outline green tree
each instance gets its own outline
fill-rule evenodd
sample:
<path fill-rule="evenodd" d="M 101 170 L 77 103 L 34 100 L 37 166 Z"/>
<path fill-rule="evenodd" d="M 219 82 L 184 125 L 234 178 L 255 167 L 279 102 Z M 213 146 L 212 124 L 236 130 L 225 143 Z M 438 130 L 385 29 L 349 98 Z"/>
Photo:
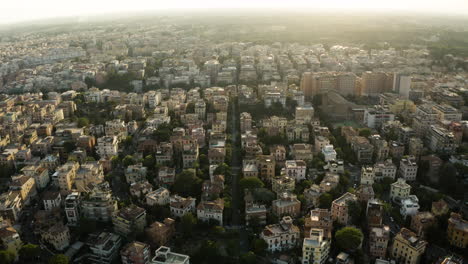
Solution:
<path fill-rule="evenodd" d="M 30 261 L 34 260 L 40 256 L 41 252 L 41 250 L 39 246 L 34 244 L 29 244 L 31 243 L 23 245 L 19 251 L 20 259 L 24 261 Z"/>
<path fill-rule="evenodd" d="M 330 208 L 332 203 L 333 199 L 332 195 L 328 193 L 324 193 L 319 196 L 319 208 L 323 209 L 327 209 Z"/>
<path fill-rule="evenodd" d="M 135 163 L 135 161 L 133 157 L 134 156 L 128 155 L 124 157 L 122 161 L 123 165 L 126 167 L 131 166 L 129 165 L 134 165 Z"/>
<path fill-rule="evenodd" d="M 199 193 L 200 195 L 201 189 L 202 179 L 198 178 L 194 169 L 188 169 L 188 170 L 184 170 L 184 171 L 177 175 L 174 183 L 172 187 L 173 192 L 186 197 L 186 196 L 197 197 Z"/>
<path fill-rule="evenodd" d="M 152 155 L 147 155 L 143 160 L 143 166 L 148 168 L 149 170 L 153 170 L 155 168 L 156 162 L 155 157 Z"/>
<path fill-rule="evenodd" d="M 439 183 L 440 189 L 441 189 L 445 192 L 448 193 L 452 192 L 457 189 L 457 180 L 456 176 L 457 172 L 454 166 L 450 163 L 445 163 L 447 164 L 444 164 L 440 171 Z"/>
<path fill-rule="evenodd" d="M 258 255 L 262 255 L 265 254 L 267 247 L 268 249 L 268 244 L 262 239 L 256 238 L 252 241 L 251 245 L 251 249 L 254 253 Z"/>
<path fill-rule="evenodd" d="M 69 258 L 65 255 L 61 254 L 57 254 L 50 258 L 48 262 L 50 264 L 68 264 L 69 262 Z"/>
<path fill-rule="evenodd" d="M 77 126 L 81 128 L 81 127 L 85 127 L 89 125 L 89 119 L 85 117 L 80 117 L 82 118 L 78 118 L 77 122 Z"/>
<path fill-rule="evenodd" d="M 347 205 L 348 207 L 349 216 L 351 217 L 351 220 L 354 225 L 360 225 L 362 218 L 361 220 L 362 211 L 362 207 L 360 203 L 356 201 L 348 201 Z"/>
<path fill-rule="evenodd" d="M 14 252 L 7 250 L 0 250 L 0 263 L 10 264 L 14 262 L 16 257 L 16 254 Z"/>
<path fill-rule="evenodd" d="M 264 183 L 257 177 L 244 177 L 239 181 L 239 185 L 241 188 L 241 190 L 248 189 L 253 189 L 260 188 L 264 187 Z"/>
<path fill-rule="evenodd" d="M 357 249 L 360 245 L 362 241 L 363 237 L 363 236 L 362 232 L 358 229 L 353 227 L 344 227 L 336 232 L 335 236 L 336 242 L 339 248 L 343 250 L 350 251 Z"/>
<path fill-rule="evenodd" d="M 360 129 L 359 134 L 359 136 L 366 137 L 366 138 L 370 136 L 371 134 L 371 130 L 368 128 L 362 128 L 364 129 Z"/>
<path fill-rule="evenodd" d="M 192 213 L 188 213 L 181 217 L 181 229 L 184 235 L 184 236 L 189 237 L 192 235 L 194 227 L 195 227 L 197 223 L 197 219 Z"/>
<path fill-rule="evenodd" d="M 240 259 L 240 263 L 243 264 L 254 264 L 258 262 L 256 260 L 257 256 L 251 251 L 250 251 L 246 253 L 242 255 L 241 255 Z"/>

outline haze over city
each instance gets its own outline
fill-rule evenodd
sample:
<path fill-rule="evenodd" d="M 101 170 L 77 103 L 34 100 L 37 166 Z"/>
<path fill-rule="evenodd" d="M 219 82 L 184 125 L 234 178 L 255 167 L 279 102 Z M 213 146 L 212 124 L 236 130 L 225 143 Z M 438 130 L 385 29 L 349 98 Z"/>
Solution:
<path fill-rule="evenodd" d="M 219 1 L 81 0 L 3 0 L 0 6 L 0 264 L 272 264 L 466 264 L 468 259 L 468 4 L 467 0 L 429 0 Z"/>
<path fill-rule="evenodd" d="M 32 20 L 78 16 L 94 16 L 102 14 L 126 14 L 134 12 L 174 11 L 181 10 L 188 12 L 192 10 L 227 9 L 259 9 L 263 10 L 276 9 L 285 10 L 283 9 L 298 10 L 305 12 L 313 12 L 317 10 L 327 10 L 331 12 L 355 12 L 359 13 L 374 12 L 394 12 L 454 15 L 468 15 L 468 2 L 464 0 L 412 0 L 408 1 L 402 0 L 383 0 L 379 1 L 371 0 L 330 0 L 326 1 L 312 0 L 308 1 L 302 0 L 283 1 L 277 0 L 257 0 L 251 1 L 247 0 L 233 1 L 202 0 L 198 1 L 185 0 L 165 1 L 142 0 L 128 1 L 121 0 L 113 1 L 100 1 L 86 0 L 78 1 L 44 0 L 39 1 L 29 0 L 20 0 L 18 1 L 3 1 L 0 13 L 0 23 L 12 23 Z"/>

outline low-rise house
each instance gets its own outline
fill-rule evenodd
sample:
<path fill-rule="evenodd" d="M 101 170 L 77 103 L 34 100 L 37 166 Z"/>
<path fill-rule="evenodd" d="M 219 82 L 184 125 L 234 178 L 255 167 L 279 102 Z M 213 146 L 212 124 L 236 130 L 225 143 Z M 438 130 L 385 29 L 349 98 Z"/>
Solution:
<path fill-rule="evenodd" d="M 170 210 L 172 215 L 176 217 L 181 217 L 188 213 L 194 213 L 195 211 L 195 203 L 196 199 L 194 198 L 189 197 L 185 198 L 177 195 L 174 195 L 170 197 Z"/>
<path fill-rule="evenodd" d="M 189 264 L 189 262 L 190 256 L 172 252 L 170 248 L 162 246 L 155 251 L 155 255 L 150 263 L 155 264 Z"/>
<path fill-rule="evenodd" d="M 419 238 L 416 234 L 405 228 L 402 228 L 398 234 L 394 238 L 392 247 L 391 252 L 391 257 L 400 263 L 415 264 L 419 263 L 424 252 L 426 248 L 427 242 Z"/>
<path fill-rule="evenodd" d="M 146 237 L 147 237 L 152 247 L 158 247 L 165 244 L 171 239 L 175 232 L 175 220 L 174 220 L 170 218 L 165 218 L 163 222 L 161 222 L 157 221 L 148 226 L 145 230 Z"/>
<path fill-rule="evenodd" d="M 294 248 L 297 244 L 299 240 L 300 236 L 299 228 L 293 224 L 293 220 L 290 216 L 286 216 L 282 218 L 279 224 L 274 224 L 266 226 L 260 235 L 260 238 L 264 240 L 268 244 L 267 249 L 269 252 L 273 252 L 286 250 Z"/>
<path fill-rule="evenodd" d="M 272 203 L 272 213 L 276 215 L 277 216 L 290 215 L 293 217 L 295 217 L 299 215 L 301 206 L 301 202 L 298 200 L 296 195 L 292 193 L 285 192 L 278 195 L 278 199 L 274 200 Z"/>
<path fill-rule="evenodd" d="M 103 232 L 97 232 L 89 235 L 86 242 L 91 252 L 87 260 L 92 263 L 109 264 L 113 262 L 118 257 L 121 244 L 121 239 L 119 235 L 113 233 Z"/>
<path fill-rule="evenodd" d="M 197 209 L 197 218 L 202 221 L 207 222 L 213 220 L 217 221 L 217 223 L 222 227 L 223 223 L 224 199 L 218 199 L 214 201 L 203 201 L 198 204 Z"/>
<path fill-rule="evenodd" d="M 135 205 L 130 205 L 119 210 L 114 213 L 112 217 L 112 221 L 114 228 L 115 233 L 125 236 L 130 235 L 128 234 L 143 232 L 146 225 L 146 210 Z"/>
<path fill-rule="evenodd" d="M 350 219 L 348 211 L 348 202 L 350 202 L 357 201 L 357 197 L 354 194 L 347 192 L 332 202 L 331 212 L 333 221 L 337 221 L 338 223 L 346 225 L 350 223 Z"/>
<path fill-rule="evenodd" d="M 304 237 L 309 237 L 311 229 L 319 229 L 323 230 L 323 238 L 331 240 L 332 236 L 333 226 L 333 222 L 330 210 L 326 209 L 314 209 L 310 211 L 310 216 L 305 217 L 304 226 Z"/>
<path fill-rule="evenodd" d="M 159 205 L 165 205 L 169 204 L 170 200 L 170 194 L 169 190 L 163 187 L 158 188 L 158 189 L 148 193 L 145 197 L 146 197 L 146 204 L 150 206 Z"/>
<path fill-rule="evenodd" d="M 150 245 L 138 241 L 134 241 L 127 244 L 120 250 L 120 253 L 122 264 L 149 264 L 151 259 Z"/>

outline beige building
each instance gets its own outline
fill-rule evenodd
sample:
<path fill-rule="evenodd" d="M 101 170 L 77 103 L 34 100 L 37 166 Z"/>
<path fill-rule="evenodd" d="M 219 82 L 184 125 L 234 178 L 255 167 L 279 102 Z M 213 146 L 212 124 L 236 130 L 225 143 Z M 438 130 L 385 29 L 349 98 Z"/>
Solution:
<path fill-rule="evenodd" d="M 113 214 L 112 219 L 113 224 L 115 233 L 125 236 L 130 235 L 128 234 L 143 232 L 146 225 L 146 210 L 135 205 L 131 205 L 121 209 Z"/>
<path fill-rule="evenodd" d="M 170 218 L 165 218 L 163 222 L 159 222 L 157 221 L 153 223 L 145 229 L 146 236 L 153 248 L 154 247 L 158 247 L 165 244 L 171 239 L 175 232 L 175 220 L 174 220 Z"/>
<path fill-rule="evenodd" d="M 302 251 L 302 264 L 322 264 L 327 262 L 331 243 L 332 242 L 324 237 L 324 229 L 316 229 L 314 228 L 310 230 L 308 237 L 304 238 L 303 242 Z"/>
<path fill-rule="evenodd" d="M 390 228 L 387 226 L 384 226 L 380 227 L 373 227 L 370 229 L 369 236 L 369 252 L 371 257 L 384 259 L 386 257 L 387 249 L 390 237 Z"/>
<path fill-rule="evenodd" d="M 410 195 L 411 187 L 410 185 L 406 183 L 405 179 L 401 178 L 398 178 L 397 181 L 391 184 L 390 193 L 390 198 L 395 201 L 395 199 L 402 199 L 406 198 Z"/>
<path fill-rule="evenodd" d="M 273 252 L 286 250 L 294 248 L 297 244 L 299 240 L 300 236 L 300 232 L 298 227 L 293 224 L 293 220 L 290 216 L 286 216 L 282 218 L 279 224 L 275 224 L 266 226 L 260 235 L 260 238 L 264 240 L 268 244 L 267 249 L 269 252 Z"/>
<path fill-rule="evenodd" d="M 450 244 L 459 248 L 466 248 L 468 245 L 468 221 L 464 219 L 463 219 L 461 215 L 456 213 L 451 213 L 450 217 L 448 221 L 447 236 Z"/>
<path fill-rule="evenodd" d="M 350 219 L 348 212 L 348 202 L 357 201 L 357 197 L 354 194 L 347 192 L 340 197 L 333 201 L 332 204 L 331 212 L 333 221 L 337 221 L 338 223 L 346 225 L 349 223 Z"/>
<path fill-rule="evenodd" d="M 289 215 L 293 217 L 295 217 L 299 215 L 301 206 L 301 202 L 298 200 L 296 195 L 292 193 L 285 192 L 278 195 L 278 199 L 274 200 L 272 203 L 272 213 L 276 215 L 277 216 Z"/>
<path fill-rule="evenodd" d="M 218 199 L 214 201 L 203 201 L 198 204 L 197 209 L 197 218 L 201 221 L 207 222 L 211 220 L 215 220 L 221 227 L 223 224 L 224 199 Z"/>
<path fill-rule="evenodd" d="M 310 230 L 313 229 L 319 229 L 323 230 L 323 238 L 331 240 L 332 236 L 333 226 L 333 221 L 332 219 L 330 210 L 326 209 L 314 209 L 310 211 L 310 216 L 305 217 L 304 226 L 304 237 L 308 237 L 310 234 Z"/>
<path fill-rule="evenodd" d="M 391 257 L 399 263 L 413 264 L 417 264 L 421 262 L 421 258 L 426 248 L 427 242 L 421 239 L 414 233 L 406 228 L 402 228 L 398 234 L 394 238 L 392 247 L 391 252 Z"/>

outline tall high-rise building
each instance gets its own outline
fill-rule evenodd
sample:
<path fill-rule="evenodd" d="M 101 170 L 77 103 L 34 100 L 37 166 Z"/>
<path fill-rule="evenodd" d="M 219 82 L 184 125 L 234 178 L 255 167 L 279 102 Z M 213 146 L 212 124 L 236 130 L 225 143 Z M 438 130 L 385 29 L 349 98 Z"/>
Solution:
<path fill-rule="evenodd" d="M 310 72 L 304 72 L 302 75 L 302 77 L 300 85 L 300 89 L 304 92 L 304 96 L 309 97 L 311 97 L 313 94 L 313 74 Z"/>
<path fill-rule="evenodd" d="M 408 99 L 411 86 L 411 76 L 406 75 L 397 73 L 399 74 L 397 74 L 394 75 L 393 84 L 393 90 L 402 96 L 406 99 Z"/>
<path fill-rule="evenodd" d="M 393 84 L 393 74 L 391 74 L 380 72 L 371 72 L 370 71 L 362 73 L 361 83 L 362 95 L 376 96 L 382 93 L 388 92 L 392 90 Z"/>

